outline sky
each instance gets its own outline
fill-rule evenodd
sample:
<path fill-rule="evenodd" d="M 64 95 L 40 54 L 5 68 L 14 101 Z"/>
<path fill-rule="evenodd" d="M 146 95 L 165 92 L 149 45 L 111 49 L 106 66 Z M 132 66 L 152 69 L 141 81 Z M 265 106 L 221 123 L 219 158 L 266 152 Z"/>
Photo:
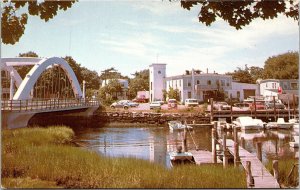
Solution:
<path fill-rule="evenodd" d="M 224 73 L 234 71 L 237 67 L 244 68 L 247 63 L 247 67 L 254 66 L 263 67 L 265 62 L 269 57 L 291 51 L 299 51 L 299 27 L 297 22 L 292 19 L 281 16 L 276 19 L 270 20 L 257 19 L 241 30 L 237 30 L 224 21 L 219 19 L 210 26 L 198 22 L 197 15 L 201 7 L 195 6 L 189 11 L 181 7 L 179 1 L 172 2 L 159 0 L 145 1 L 133 1 L 126 0 L 120 1 L 113 0 L 109 1 L 86 1 L 76 2 L 68 11 L 61 11 L 50 21 L 46 22 L 35 16 L 29 16 L 25 31 L 19 42 L 14 45 L 2 45 L 1 51 L 2 57 L 16 57 L 20 53 L 25 53 L 29 51 L 34 51 L 41 57 L 60 57 L 71 56 L 84 67 L 99 72 L 110 67 L 114 67 L 124 75 L 131 77 L 134 72 L 146 69 L 153 63 L 167 63 L 167 76 L 183 74 L 185 70 L 198 69 L 206 72 L 207 67 L 210 72 Z"/>

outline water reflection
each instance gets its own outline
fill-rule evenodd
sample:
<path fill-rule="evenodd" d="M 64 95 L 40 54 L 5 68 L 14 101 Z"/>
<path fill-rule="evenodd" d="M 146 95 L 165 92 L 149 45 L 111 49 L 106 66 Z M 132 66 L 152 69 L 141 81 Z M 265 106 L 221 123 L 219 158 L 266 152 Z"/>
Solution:
<path fill-rule="evenodd" d="M 146 127 L 142 128 L 127 128 L 123 127 L 96 128 L 85 128 L 75 129 L 76 139 L 78 141 L 85 144 L 88 149 L 95 151 L 102 155 L 114 157 L 133 157 L 147 160 L 167 166 L 169 166 L 169 161 L 168 152 L 174 151 L 178 145 L 182 145 L 183 136 L 183 132 L 179 131 L 170 132 L 167 127 Z M 293 138 L 293 131 L 285 130 L 278 130 L 274 131 L 242 131 L 238 132 L 238 137 L 240 145 L 250 152 L 256 155 L 257 143 L 261 142 L 262 154 L 262 159 L 265 163 L 270 159 L 278 158 L 278 159 L 298 157 L 298 149 L 290 148 L 289 143 Z M 197 146 L 201 150 L 206 150 L 211 151 L 211 131 L 209 127 L 205 127 L 203 128 L 195 128 L 194 130 L 187 133 L 187 145 L 189 150 L 195 150 Z M 227 132 L 227 137 L 233 139 L 233 136 L 231 132 Z M 191 135 L 194 137 L 195 145 L 192 140 Z M 217 134 L 221 137 L 221 133 Z"/>

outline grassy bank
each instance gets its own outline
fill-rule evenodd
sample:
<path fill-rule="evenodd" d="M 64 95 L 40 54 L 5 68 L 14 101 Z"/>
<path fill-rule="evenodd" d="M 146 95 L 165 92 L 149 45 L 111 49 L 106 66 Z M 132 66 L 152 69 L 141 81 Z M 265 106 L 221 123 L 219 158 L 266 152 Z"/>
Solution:
<path fill-rule="evenodd" d="M 298 187 L 299 185 L 299 166 L 295 166 L 294 170 L 292 171 L 294 164 L 299 163 L 299 161 L 298 159 L 294 159 L 291 158 L 287 159 L 283 159 L 278 161 L 279 180 L 278 179 L 279 184 L 283 187 Z M 270 171 L 271 174 L 273 174 L 272 162 L 274 161 L 270 160 L 267 164 L 266 168 Z"/>
<path fill-rule="evenodd" d="M 96 153 L 72 145 L 72 141 L 74 134 L 70 128 L 56 126 L 48 128 L 31 128 L 3 131 L 2 132 L 2 186 L 9 188 L 18 187 L 28 188 L 32 187 L 37 188 L 53 188 L 57 187 L 64 188 L 241 188 L 246 187 L 245 176 L 244 172 L 231 168 L 223 170 L 222 166 L 186 166 L 173 169 L 168 169 L 160 165 L 151 163 L 147 161 L 131 158 L 109 158 L 100 156 Z"/>

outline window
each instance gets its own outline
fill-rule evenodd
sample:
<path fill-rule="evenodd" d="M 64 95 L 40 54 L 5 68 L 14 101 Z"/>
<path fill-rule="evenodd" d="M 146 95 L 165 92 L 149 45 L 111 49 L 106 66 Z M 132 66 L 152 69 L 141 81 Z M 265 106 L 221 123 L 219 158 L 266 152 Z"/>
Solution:
<path fill-rule="evenodd" d="M 188 98 L 191 98 L 191 92 L 189 90 L 188 94 Z"/>
<path fill-rule="evenodd" d="M 240 96 L 240 91 L 237 91 L 237 97 L 239 100 Z"/>
<path fill-rule="evenodd" d="M 152 91 L 152 81 L 150 87 L 151 89 Z"/>
<path fill-rule="evenodd" d="M 221 86 L 225 86 L 225 80 L 221 80 Z"/>
<path fill-rule="evenodd" d="M 207 82 L 207 85 L 211 85 L 211 81 L 209 79 Z"/>
<path fill-rule="evenodd" d="M 197 85 L 201 84 L 200 83 L 199 79 L 198 81 L 197 79 Z"/>
<path fill-rule="evenodd" d="M 190 81 L 186 81 L 189 82 L 187 84 L 189 88 L 191 86 L 191 82 Z"/>
<path fill-rule="evenodd" d="M 298 83 L 291 83 L 291 89 L 294 90 L 298 90 Z"/>
<path fill-rule="evenodd" d="M 161 74 L 161 71 L 158 71 L 158 74 Z"/>
<path fill-rule="evenodd" d="M 229 86 L 229 82 L 227 82 L 227 86 Z"/>

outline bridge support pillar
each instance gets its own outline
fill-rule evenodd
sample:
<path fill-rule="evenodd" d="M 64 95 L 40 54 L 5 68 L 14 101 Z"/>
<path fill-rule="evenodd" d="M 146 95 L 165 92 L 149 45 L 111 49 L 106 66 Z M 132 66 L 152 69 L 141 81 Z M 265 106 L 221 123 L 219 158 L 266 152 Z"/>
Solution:
<path fill-rule="evenodd" d="M 2 129 L 11 129 L 18 128 L 27 127 L 28 123 L 28 122 L 30 119 L 35 113 L 31 113 L 13 112 L 3 112 L 2 110 L 1 114 L 2 116 L 1 120 L 2 124 Z"/>

